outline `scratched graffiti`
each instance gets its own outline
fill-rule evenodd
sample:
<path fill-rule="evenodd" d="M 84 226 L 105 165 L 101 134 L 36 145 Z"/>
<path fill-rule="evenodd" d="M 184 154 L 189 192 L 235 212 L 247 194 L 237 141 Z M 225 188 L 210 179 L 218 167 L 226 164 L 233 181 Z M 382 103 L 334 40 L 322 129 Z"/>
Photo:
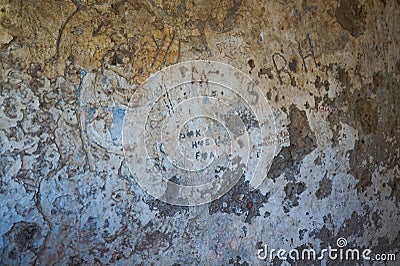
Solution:
<path fill-rule="evenodd" d="M 274 69 L 277 74 L 280 84 L 284 84 L 284 76 L 289 79 L 288 83 L 292 86 L 296 86 L 297 83 L 293 74 L 298 72 L 298 66 L 297 58 L 300 58 L 302 68 L 305 73 L 308 73 L 310 67 L 306 66 L 310 63 L 307 62 L 310 61 L 313 67 L 317 67 L 317 63 L 314 51 L 314 45 L 309 34 L 304 41 L 306 48 L 302 47 L 301 42 L 297 42 L 298 47 L 297 48 L 297 52 L 294 57 L 293 57 L 288 61 L 285 55 L 278 52 L 274 53 L 271 57 L 273 63 Z"/>
<path fill-rule="evenodd" d="M 274 116 L 265 97 L 255 83 L 240 71 L 228 65 L 216 62 L 202 61 L 192 61 L 175 65 L 162 70 L 144 83 L 133 95 L 126 113 L 123 129 L 123 146 L 126 160 L 133 175 L 141 186 L 150 194 L 160 200 L 177 205 L 198 205 L 217 199 L 230 190 L 243 175 L 250 182 L 251 188 L 256 189 L 264 179 L 277 150 L 278 144 Z"/>

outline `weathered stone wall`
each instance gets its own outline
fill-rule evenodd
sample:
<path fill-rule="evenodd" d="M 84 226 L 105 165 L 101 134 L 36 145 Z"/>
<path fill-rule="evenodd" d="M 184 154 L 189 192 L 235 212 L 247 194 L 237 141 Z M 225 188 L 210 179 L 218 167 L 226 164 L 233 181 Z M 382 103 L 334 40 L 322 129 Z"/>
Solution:
<path fill-rule="evenodd" d="M 120 1 L 14 1 L 0 0 L 0 265 L 150 264 L 159 265 L 254 265 L 266 263 L 257 257 L 257 251 L 266 244 L 272 249 L 321 249 L 336 245 L 337 238 L 347 238 L 347 247 L 373 250 L 372 254 L 393 253 L 399 262 L 400 138 L 400 0 L 286 1 L 229 0 L 169 1 L 154 0 Z M 227 63 L 248 74 L 262 90 L 273 110 L 277 128 L 285 140 L 281 142 L 266 179 L 257 190 L 250 191 L 248 181 L 243 177 L 224 197 L 207 204 L 189 207 L 169 205 L 148 195 L 133 179 L 122 149 L 122 128 L 127 106 L 138 87 L 150 76 L 166 66 L 194 59 L 205 59 Z M 317 265 L 345 263 L 326 259 L 312 262 Z M 280 265 L 282 260 L 275 258 L 272 263 Z M 311 263 L 300 260 L 299 265 Z"/>

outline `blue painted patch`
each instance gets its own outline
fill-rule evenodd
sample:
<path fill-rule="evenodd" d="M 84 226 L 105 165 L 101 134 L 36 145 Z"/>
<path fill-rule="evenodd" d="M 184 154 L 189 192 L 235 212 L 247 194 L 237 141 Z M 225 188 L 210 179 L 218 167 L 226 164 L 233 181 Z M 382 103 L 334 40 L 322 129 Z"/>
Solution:
<path fill-rule="evenodd" d="M 76 102 L 77 102 L 79 106 L 80 104 L 80 98 L 82 83 L 83 79 L 88 72 L 86 71 L 88 70 L 83 69 L 82 71 L 81 69 L 80 76 L 80 81 L 77 89 L 76 96 Z"/>
<path fill-rule="evenodd" d="M 96 108 L 94 107 L 88 107 L 90 108 L 85 108 L 86 114 L 87 112 L 87 117 L 85 122 L 88 123 L 93 119 L 96 112 Z"/>
<path fill-rule="evenodd" d="M 102 86 L 103 90 L 104 90 L 106 86 L 110 84 L 110 80 L 106 77 L 103 77 L 101 81 Z"/>
<path fill-rule="evenodd" d="M 122 128 L 125 115 L 126 111 L 126 109 L 122 108 L 117 105 L 116 105 L 112 108 L 113 118 L 112 123 L 109 129 L 113 143 L 116 145 L 122 145 Z"/>
<path fill-rule="evenodd" d="M 83 69 L 82 69 L 80 73 L 80 77 L 81 79 L 88 73 L 87 70 Z"/>

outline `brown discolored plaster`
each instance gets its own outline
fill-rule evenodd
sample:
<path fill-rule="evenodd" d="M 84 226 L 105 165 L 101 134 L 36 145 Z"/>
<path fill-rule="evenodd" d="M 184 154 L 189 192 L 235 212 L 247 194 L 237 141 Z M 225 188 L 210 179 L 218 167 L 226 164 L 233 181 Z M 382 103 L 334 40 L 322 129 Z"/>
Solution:
<path fill-rule="evenodd" d="M 352 36 L 356 38 L 363 34 L 365 30 L 365 22 L 366 12 L 365 8 L 360 1 L 351 1 L 341 0 L 337 9 L 336 10 L 335 14 L 337 21 L 341 26 L 345 30 L 349 32 Z"/>
<path fill-rule="evenodd" d="M 280 154 L 276 157 L 275 157 L 267 177 L 275 179 L 283 173 L 285 173 L 287 180 L 294 180 L 294 175 L 298 173 L 299 169 L 298 167 L 306 155 L 313 151 L 316 147 L 316 142 L 314 133 L 310 129 L 305 111 L 301 111 L 295 106 L 291 105 L 289 110 L 290 124 L 288 125 L 288 129 L 290 141 L 290 146 L 282 148 Z"/>
<path fill-rule="evenodd" d="M 323 178 L 319 183 L 319 187 L 315 194 L 318 199 L 322 199 L 328 197 L 332 192 L 332 180 L 327 177 L 327 174 L 325 174 L 325 176 Z"/>
<path fill-rule="evenodd" d="M 231 0 L 225 5 L 223 9 L 226 13 L 224 17 L 223 18 L 219 17 L 214 18 L 214 17 L 211 18 L 208 23 L 209 23 L 210 28 L 216 32 L 222 33 L 231 30 L 236 18 L 238 12 L 240 7 L 241 7 L 243 1 L 241 0 Z"/>
<path fill-rule="evenodd" d="M 315 238 L 322 240 L 321 247 L 326 248 L 334 242 L 336 245 L 336 240 L 340 237 L 348 238 L 350 236 L 362 236 L 364 232 L 364 228 L 362 224 L 363 217 L 355 212 L 353 212 L 350 218 L 345 220 L 345 222 L 336 230 L 332 230 L 331 226 L 334 222 L 330 214 L 324 216 L 324 220 L 325 224 L 322 228 L 309 233 L 309 236 Z M 348 246 L 352 245 L 350 242 Z"/>
<path fill-rule="evenodd" d="M 30 256 L 34 253 L 38 252 L 43 245 L 44 237 L 42 234 L 42 229 L 35 223 L 19 222 L 14 224 L 10 231 L 6 233 L 6 238 L 9 243 L 12 243 L 8 248 L 3 250 L 2 257 L 7 258 L 11 260 L 15 259 L 19 259 L 23 256 Z"/>
<path fill-rule="evenodd" d="M 292 72 L 296 73 L 298 70 L 298 61 L 296 57 L 292 57 L 289 62 L 289 68 Z"/>
<path fill-rule="evenodd" d="M 286 184 L 284 188 L 285 196 L 283 204 L 283 208 L 286 213 L 289 212 L 292 207 L 300 206 L 298 200 L 300 199 L 300 195 L 306 190 L 306 186 L 304 182 L 290 182 Z"/>
<path fill-rule="evenodd" d="M 242 176 L 234 188 L 233 188 L 227 193 L 219 199 L 211 202 L 208 208 L 210 214 L 219 213 L 226 213 L 230 214 L 241 215 L 245 214 L 245 218 L 244 222 L 249 223 L 256 217 L 261 215 L 260 211 L 259 209 L 267 202 L 270 194 L 264 195 L 258 190 L 249 191 L 249 182 L 244 180 L 244 176 Z"/>
<path fill-rule="evenodd" d="M 400 111 L 397 104 L 399 91 L 395 88 L 399 86 L 397 80 L 391 78 L 392 74 L 375 73 L 374 78 L 371 83 L 364 84 L 361 90 L 352 92 L 344 90 L 332 104 L 332 107 L 336 109 L 328 118 L 332 125 L 336 125 L 333 142 L 337 143 L 339 135 L 338 130 L 342 129 L 339 120 L 359 129 L 359 139 L 355 141 L 355 149 L 350 151 L 350 167 L 353 174 L 359 181 L 357 188 L 362 191 L 367 187 L 372 185 L 372 173 L 377 165 L 385 165 L 391 168 L 396 165 L 396 161 L 399 156 L 398 147 L 399 125 L 397 115 Z M 351 83 L 346 76 L 343 86 Z M 346 107 L 347 111 L 343 112 L 341 107 Z M 386 138 L 389 136 L 397 136 L 394 138 Z M 339 115 L 343 118 L 338 119 Z M 392 95 L 395 97 L 388 96 Z"/>
<path fill-rule="evenodd" d="M 396 200 L 396 202 L 400 203 L 400 187 L 399 189 L 400 183 L 400 177 L 395 177 L 394 179 L 389 181 L 388 184 L 388 185 L 391 189 L 390 197 Z"/>
<path fill-rule="evenodd" d="M 393 241 L 390 241 L 388 236 L 380 237 L 378 237 L 378 242 L 376 250 L 380 253 L 385 253 L 386 251 L 384 250 L 393 250 L 397 249 L 397 251 L 400 247 L 400 233 L 397 233 L 397 234 Z"/>
<path fill-rule="evenodd" d="M 340 66 L 336 66 L 336 72 L 337 70 L 336 78 L 341 85 L 346 89 L 350 89 L 351 85 L 351 82 L 349 74 L 347 70 L 339 65 Z"/>
<path fill-rule="evenodd" d="M 400 74 L 400 61 L 397 61 L 395 67 L 395 74 L 398 75 Z"/>
<path fill-rule="evenodd" d="M 136 244 L 134 250 L 140 253 L 144 253 L 148 251 L 149 249 L 168 248 L 168 246 L 171 241 L 170 237 L 168 234 L 164 233 L 159 230 L 156 230 L 152 231 L 146 232 L 144 236 L 141 241 L 140 241 Z"/>
<path fill-rule="evenodd" d="M 355 102 L 355 117 L 356 121 L 359 121 L 363 130 L 366 134 L 373 133 L 377 130 L 378 124 L 378 112 L 376 104 L 369 99 L 362 98 L 358 98 Z"/>
<path fill-rule="evenodd" d="M 323 87 L 324 87 L 325 91 L 328 91 L 329 90 L 329 86 L 330 84 L 328 80 L 322 81 L 320 77 L 320 76 L 317 75 L 314 83 L 316 89 L 318 90 Z"/>
<path fill-rule="evenodd" d="M 152 210 L 158 212 L 159 217 L 173 217 L 174 215 L 183 213 L 183 214 L 187 213 L 189 208 L 184 206 L 171 206 L 171 205 L 161 201 L 159 199 L 155 199 L 151 197 L 147 197 L 143 198 L 143 200 L 149 207 Z"/>
<path fill-rule="evenodd" d="M 289 110 L 290 124 L 289 123 L 288 128 L 290 139 L 291 144 L 289 147 L 290 152 L 294 161 L 301 161 L 306 155 L 313 151 L 316 147 L 315 134 L 311 131 L 305 111 L 300 111 L 296 106 L 291 106 Z"/>

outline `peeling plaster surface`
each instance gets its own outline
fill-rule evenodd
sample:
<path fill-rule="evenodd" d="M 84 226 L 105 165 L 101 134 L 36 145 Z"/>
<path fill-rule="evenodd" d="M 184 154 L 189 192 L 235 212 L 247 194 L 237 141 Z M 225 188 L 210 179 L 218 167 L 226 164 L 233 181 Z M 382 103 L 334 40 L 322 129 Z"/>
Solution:
<path fill-rule="evenodd" d="M 346 238 L 348 248 L 371 249 L 373 254 L 395 254 L 397 261 L 385 264 L 398 265 L 400 258 L 400 166 L 400 26 L 400 2 L 395 0 L 369 1 L 364 0 L 348 1 L 258 1 L 254 0 L 200 1 L 58 1 L 0 1 L 0 265 L 263 265 L 267 264 L 324 265 L 348 264 L 373 265 L 373 261 L 337 261 L 328 259 L 309 261 L 260 260 L 256 253 L 267 244 L 270 249 L 314 249 L 318 252 L 325 248 L 336 247 L 338 238 Z M 132 106 L 139 104 L 140 86 L 162 69 L 182 62 L 200 59 L 228 64 L 248 75 L 260 89 L 269 103 L 276 128 L 276 154 L 262 184 L 253 191 L 245 172 L 231 190 L 214 201 L 197 206 L 170 205 L 146 193 L 133 174 L 136 163 L 127 160 L 123 145 L 124 124 Z M 255 125 L 250 116 L 240 116 L 239 123 L 247 129 Z M 186 182 L 182 176 L 169 177 L 172 182 Z M 216 115 L 223 110 L 214 108 Z"/>

